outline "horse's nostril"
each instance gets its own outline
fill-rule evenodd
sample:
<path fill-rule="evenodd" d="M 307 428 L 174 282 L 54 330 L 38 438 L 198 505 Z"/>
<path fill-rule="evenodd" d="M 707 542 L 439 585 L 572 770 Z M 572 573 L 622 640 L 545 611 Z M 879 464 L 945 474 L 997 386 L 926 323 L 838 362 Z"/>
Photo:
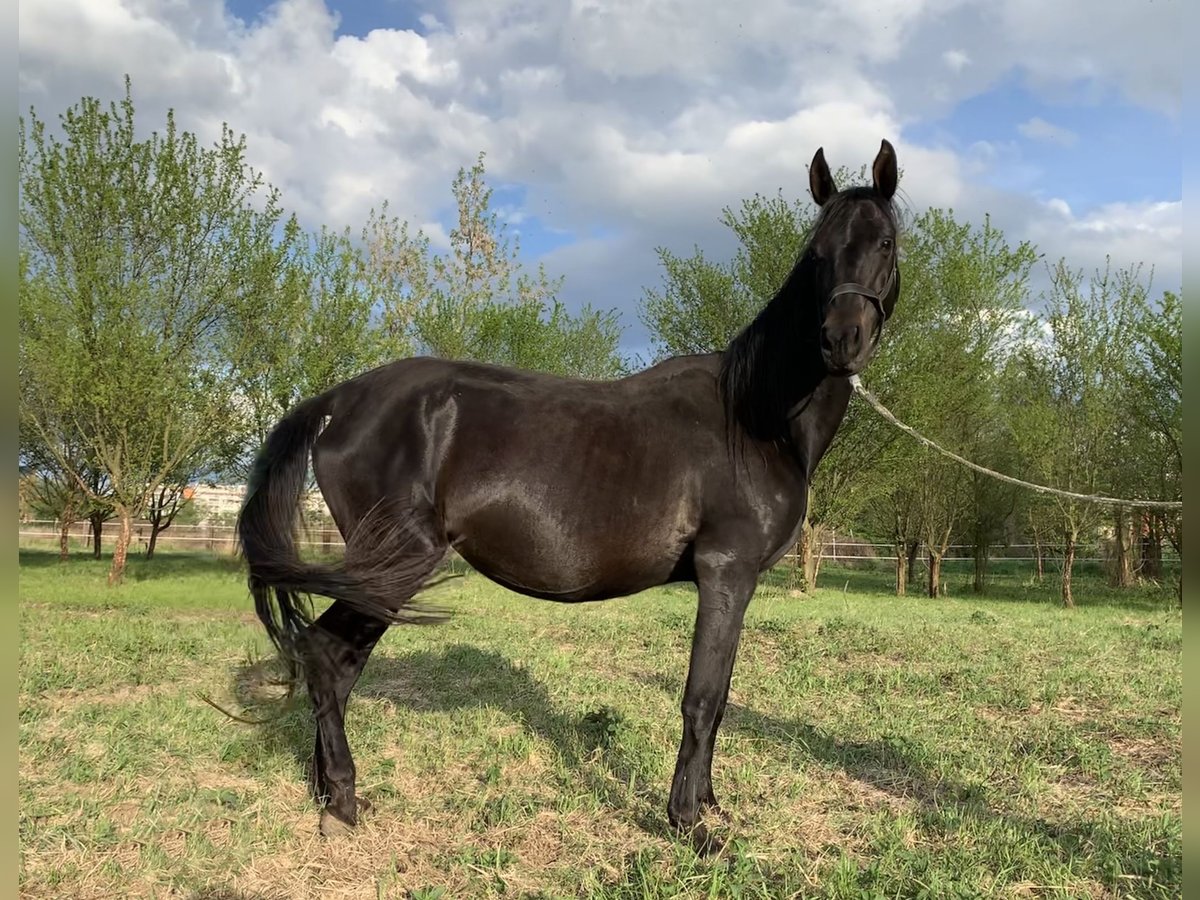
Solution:
<path fill-rule="evenodd" d="M 857 346 L 860 341 L 860 327 L 856 325 L 853 328 L 851 336 L 850 342 L 853 346 Z"/>
<path fill-rule="evenodd" d="M 824 327 L 821 332 L 820 343 L 822 350 L 828 352 L 832 352 L 834 348 L 834 343 L 830 336 L 829 329 Z"/>

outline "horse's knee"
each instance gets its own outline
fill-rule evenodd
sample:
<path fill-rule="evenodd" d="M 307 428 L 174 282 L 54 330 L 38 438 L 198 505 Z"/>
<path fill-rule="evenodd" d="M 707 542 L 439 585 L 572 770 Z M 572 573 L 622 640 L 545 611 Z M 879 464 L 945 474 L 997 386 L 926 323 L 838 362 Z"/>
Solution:
<path fill-rule="evenodd" d="M 689 696 L 685 694 L 681 707 L 681 710 L 685 724 L 698 731 L 703 731 L 710 727 L 716 717 L 718 705 L 716 698 L 706 695 Z"/>

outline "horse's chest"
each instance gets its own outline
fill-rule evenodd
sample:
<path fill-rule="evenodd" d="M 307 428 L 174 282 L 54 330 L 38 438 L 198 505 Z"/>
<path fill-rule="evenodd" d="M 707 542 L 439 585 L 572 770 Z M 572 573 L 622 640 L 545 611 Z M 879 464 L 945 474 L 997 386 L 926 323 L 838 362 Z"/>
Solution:
<path fill-rule="evenodd" d="M 761 498 L 757 506 L 756 513 L 760 524 L 762 569 L 766 569 L 775 564 L 799 539 L 805 517 L 807 494 L 806 485 L 802 482 L 797 484 L 789 483 L 785 486 L 774 489 Z"/>

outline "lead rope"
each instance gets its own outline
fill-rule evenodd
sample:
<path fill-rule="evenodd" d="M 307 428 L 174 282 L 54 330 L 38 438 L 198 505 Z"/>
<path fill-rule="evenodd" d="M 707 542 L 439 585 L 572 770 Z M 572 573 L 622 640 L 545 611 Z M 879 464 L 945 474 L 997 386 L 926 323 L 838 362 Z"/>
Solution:
<path fill-rule="evenodd" d="M 1036 484 L 995 471 L 970 461 L 942 447 L 899 420 L 873 395 L 863 385 L 858 375 L 853 375 L 848 379 L 854 390 L 861 396 L 884 418 L 912 437 L 943 455 L 971 469 L 1002 481 L 1038 492 L 1096 504 L 1162 510 L 1182 510 L 1182 501 L 1131 500 L 1078 493 Z"/>

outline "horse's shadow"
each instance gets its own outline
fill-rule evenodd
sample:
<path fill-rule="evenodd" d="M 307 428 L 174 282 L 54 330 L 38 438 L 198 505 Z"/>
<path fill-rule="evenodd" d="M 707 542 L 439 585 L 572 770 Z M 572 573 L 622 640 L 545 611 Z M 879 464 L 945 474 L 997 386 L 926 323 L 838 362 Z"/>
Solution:
<path fill-rule="evenodd" d="M 849 778 L 915 806 L 923 828 L 942 832 L 947 838 L 959 830 L 962 820 L 975 820 L 1013 836 L 1044 858 L 1078 859 L 1094 880 L 1114 884 L 1113 861 L 1118 859 L 1125 879 L 1148 878 L 1157 889 L 1181 877 L 1182 858 L 1164 847 L 1149 847 L 1137 821 L 1100 816 L 1093 819 L 1074 817 L 1060 821 L 994 808 L 988 801 L 988 786 L 931 773 L 921 758 L 928 756 L 901 735 L 869 740 L 845 740 L 810 722 L 776 716 L 730 702 L 723 721 L 723 729 L 761 739 L 843 771 Z M 672 680 L 656 673 L 642 680 L 674 695 L 678 689 Z"/>
<path fill-rule="evenodd" d="M 671 837 L 665 814 L 667 785 L 630 777 L 637 772 L 636 751 L 611 735 L 612 711 L 592 710 L 578 716 L 558 708 L 543 685 L 525 668 L 492 649 L 457 643 L 449 647 L 372 658 L 355 693 L 359 696 L 378 698 L 413 711 L 450 711 L 475 707 L 498 708 L 556 748 L 576 788 L 585 787 L 610 809 L 626 811 L 632 823 L 650 835 Z M 1112 880 L 1103 860 L 1117 857 L 1124 865 L 1173 878 L 1182 862 L 1171 853 L 1145 847 L 1132 822 L 1127 829 L 1114 822 L 1077 819 L 1061 823 L 993 808 L 987 801 L 987 787 L 931 773 L 918 749 L 899 736 L 860 741 L 842 739 L 811 723 L 777 716 L 729 703 L 722 728 L 748 735 L 839 769 L 851 778 L 916 806 L 925 827 L 952 833 L 964 818 L 996 824 L 1048 858 L 1087 858 L 1082 867 L 1098 880 Z M 314 731 L 306 700 L 296 697 L 290 713 L 266 725 L 266 739 L 307 764 L 312 758 Z M 245 704 L 259 673 L 246 666 L 238 674 L 235 691 Z M 680 685 L 670 677 L 654 674 L 641 677 L 643 684 L 678 696 Z"/>
<path fill-rule="evenodd" d="M 623 718 L 611 708 L 601 707 L 574 714 L 558 708 L 543 685 L 525 668 L 493 650 L 466 644 L 456 644 L 434 650 L 419 650 L 395 656 L 375 655 L 369 661 L 348 705 L 347 717 L 356 715 L 354 697 L 380 699 L 414 712 L 444 712 L 472 708 L 500 709 L 524 728 L 552 745 L 573 777 L 572 788 L 584 787 L 610 809 L 626 809 L 630 804 L 629 783 L 638 785 L 631 796 L 641 809 L 634 812 L 636 824 L 653 834 L 666 835 L 666 788 L 633 777 L 639 767 L 623 735 Z M 316 730 L 303 692 L 292 698 L 289 713 L 264 723 L 266 741 L 272 748 L 290 752 L 304 767 L 311 767 Z M 272 680 L 273 661 L 244 665 L 234 675 L 234 694 L 244 707 L 261 705 Z M 645 804 L 661 808 L 662 816 L 649 815 Z"/>

